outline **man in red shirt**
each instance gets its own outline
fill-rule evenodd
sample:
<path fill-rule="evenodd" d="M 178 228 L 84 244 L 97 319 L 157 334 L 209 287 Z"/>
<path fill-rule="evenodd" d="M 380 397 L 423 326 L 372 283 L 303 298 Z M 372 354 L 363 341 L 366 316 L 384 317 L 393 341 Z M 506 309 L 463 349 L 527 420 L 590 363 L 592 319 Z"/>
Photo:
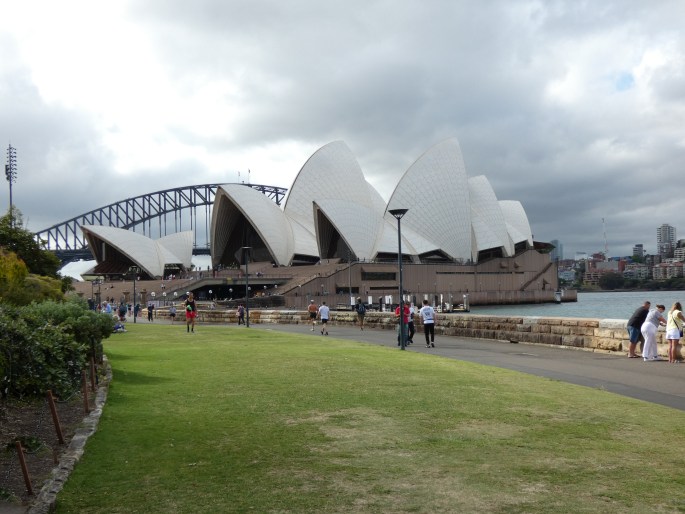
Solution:
<path fill-rule="evenodd" d="M 400 305 L 397 306 L 395 310 L 395 316 L 397 320 L 398 324 L 398 337 L 397 335 L 398 346 L 402 345 L 401 344 L 400 333 L 400 325 L 403 330 L 405 344 L 408 340 L 407 333 L 408 325 L 410 317 L 410 310 L 408 304 L 404 303 L 402 324 L 400 324 Z"/>

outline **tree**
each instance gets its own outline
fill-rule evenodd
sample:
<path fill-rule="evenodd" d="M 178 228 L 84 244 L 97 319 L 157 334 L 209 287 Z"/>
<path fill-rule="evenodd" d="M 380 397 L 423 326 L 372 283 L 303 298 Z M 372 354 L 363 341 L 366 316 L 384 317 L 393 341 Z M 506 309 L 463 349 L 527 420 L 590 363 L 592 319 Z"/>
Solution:
<path fill-rule="evenodd" d="M 60 260 L 51 252 L 45 249 L 43 242 L 36 241 L 34 234 L 23 228 L 23 218 L 18 209 L 13 208 L 13 214 L 9 212 L 0 218 L 0 247 L 15 253 L 25 264 L 29 273 L 51 277 L 58 278 L 58 271 L 61 265 Z"/>
<path fill-rule="evenodd" d="M 24 280 L 28 275 L 28 271 L 25 264 L 19 259 L 15 253 L 4 250 L 0 246 L 0 300 L 12 301 L 16 294 L 21 291 Z"/>
<path fill-rule="evenodd" d="M 624 278 L 622 274 L 613 272 L 609 272 L 603 274 L 599 279 L 599 284 L 600 288 L 604 290 L 608 290 L 619 289 L 623 287 L 624 283 Z"/>

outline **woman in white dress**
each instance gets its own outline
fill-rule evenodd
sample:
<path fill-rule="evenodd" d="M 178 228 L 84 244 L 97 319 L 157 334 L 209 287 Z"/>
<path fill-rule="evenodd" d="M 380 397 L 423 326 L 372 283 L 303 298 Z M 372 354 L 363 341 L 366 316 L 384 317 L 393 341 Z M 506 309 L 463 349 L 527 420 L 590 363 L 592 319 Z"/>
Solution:
<path fill-rule="evenodd" d="M 668 321 L 662 316 L 665 309 L 665 305 L 657 305 L 655 309 L 650 310 L 644 323 L 641 328 L 641 332 L 645 340 L 642 353 L 644 361 L 654 361 L 659 360 L 657 350 L 656 336 L 659 325 L 666 325 Z"/>

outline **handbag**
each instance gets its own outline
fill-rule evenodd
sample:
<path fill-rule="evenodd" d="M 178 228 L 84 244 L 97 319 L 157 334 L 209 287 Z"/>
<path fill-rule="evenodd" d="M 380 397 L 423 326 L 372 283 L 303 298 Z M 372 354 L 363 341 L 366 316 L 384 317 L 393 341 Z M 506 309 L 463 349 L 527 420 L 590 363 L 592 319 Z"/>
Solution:
<path fill-rule="evenodd" d="M 682 338 L 684 334 L 683 333 L 683 327 L 679 325 L 678 324 L 678 323 L 673 316 L 671 312 L 671 318 L 679 329 L 679 337 Z"/>

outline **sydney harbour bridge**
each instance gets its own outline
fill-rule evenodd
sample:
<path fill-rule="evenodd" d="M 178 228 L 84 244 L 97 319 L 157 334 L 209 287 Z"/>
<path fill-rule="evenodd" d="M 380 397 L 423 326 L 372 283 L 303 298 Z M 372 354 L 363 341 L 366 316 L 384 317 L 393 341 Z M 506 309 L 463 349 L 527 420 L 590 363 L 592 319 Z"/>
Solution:
<path fill-rule="evenodd" d="M 91 259 L 92 255 L 80 227 L 84 225 L 110 226 L 135 231 L 153 239 L 190 229 L 194 232 L 193 251 L 195 255 L 210 254 L 211 209 L 217 190 L 222 184 L 206 184 L 174 188 L 141 195 L 116 202 L 85 213 L 35 233 L 37 239 L 42 240 L 48 249 L 52 251 L 65 263 L 80 259 Z M 288 189 L 272 186 L 242 183 L 247 186 L 262 192 L 280 206 Z"/>

